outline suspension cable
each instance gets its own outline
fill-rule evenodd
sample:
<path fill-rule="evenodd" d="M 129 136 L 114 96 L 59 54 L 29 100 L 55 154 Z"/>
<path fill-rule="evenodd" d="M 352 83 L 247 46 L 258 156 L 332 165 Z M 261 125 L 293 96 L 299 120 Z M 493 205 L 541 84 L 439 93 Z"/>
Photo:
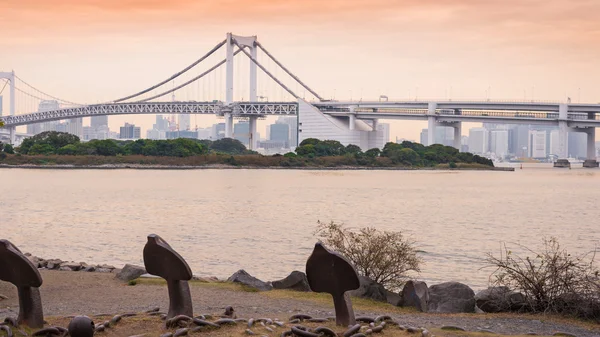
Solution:
<path fill-rule="evenodd" d="M 73 105 L 85 105 L 83 104 L 77 103 L 65 100 L 46 93 L 36 88 L 19 77 L 15 74 L 15 78 L 17 79 L 27 86 L 43 95 L 63 103 L 65 103 Z M 41 100 L 45 100 L 44 98 L 40 98 Z M 24 93 L 26 93 L 22 90 L 19 90 Z M 38 98 L 35 96 L 30 95 L 30 96 L 34 97 Z"/>
<path fill-rule="evenodd" d="M 159 87 L 173 80 L 186 72 L 207 58 L 220 48 L 225 44 L 227 40 L 224 40 L 218 44 L 210 51 L 205 55 L 185 68 L 181 71 L 173 75 L 169 78 L 153 86 L 132 95 L 118 99 L 113 102 L 117 103 L 139 96 Z M 146 101 L 145 99 L 141 101 Z"/>
<path fill-rule="evenodd" d="M 138 101 L 135 102 L 137 103 L 146 102 L 163 96 L 173 92 L 181 88 L 186 86 L 195 81 L 200 79 L 214 70 L 225 63 L 226 63 L 226 58 L 206 71 L 199 75 L 180 85 L 169 90 L 151 97 Z M 243 49 L 238 49 L 233 55 L 237 55 Z"/>
<path fill-rule="evenodd" d="M 321 101 L 324 101 L 324 99 L 314 91 L 305 84 L 296 76 L 292 73 L 271 54 L 257 41 L 256 40 L 256 45 L 270 58 L 278 65 L 289 75 L 301 85 Z"/>
<path fill-rule="evenodd" d="M 6 79 L 4 79 L 5 83 L 2 89 L 1 91 L 0 89 L 0 94 L 2 94 L 2 93 L 8 84 L 9 81 Z"/>
<path fill-rule="evenodd" d="M 267 74 L 272 79 L 276 82 L 284 89 L 295 98 L 299 100 L 299 96 L 297 95 L 274 76 L 261 64 L 249 54 L 246 50 L 240 49 L 246 56 Z M 234 39 L 233 41 L 235 45 L 236 45 L 240 48 L 242 48 L 241 47 L 238 42 Z"/>

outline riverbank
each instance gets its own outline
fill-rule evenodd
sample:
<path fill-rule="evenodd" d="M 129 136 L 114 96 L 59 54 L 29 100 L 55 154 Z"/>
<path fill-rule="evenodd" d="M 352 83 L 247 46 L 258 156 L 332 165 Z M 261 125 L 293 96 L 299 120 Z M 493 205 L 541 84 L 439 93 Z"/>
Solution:
<path fill-rule="evenodd" d="M 217 164 L 213 165 L 196 166 L 178 165 L 163 165 L 141 164 L 114 164 L 92 165 L 75 165 L 61 164 L 57 165 L 49 164 L 40 164 L 36 165 L 26 164 L 14 165 L 4 164 L 0 164 L 0 168 L 31 169 L 91 169 L 108 170 L 125 169 L 148 170 L 204 170 L 227 169 L 239 170 L 243 169 L 284 170 L 322 170 L 326 171 L 345 170 L 384 171 L 414 171 L 418 170 L 431 171 L 443 170 L 462 171 L 494 171 L 513 172 L 516 168 L 508 167 L 463 167 L 449 168 L 448 166 L 434 167 L 370 167 L 350 166 L 328 167 L 287 167 L 275 166 L 271 167 L 257 166 L 237 166 Z"/>
<path fill-rule="evenodd" d="M 141 279 L 134 285 L 130 286 L 116 279 L 114 273 L 98 273 L 40 270 L 44 283 L 40 289 L 45 315 L 50 322 L 57 321 L 63 323 L 67 321 L 63 316 L 83 314 L 91 316 L 98 315 L 110 315 L 129 312 L 142 312 L 158 307 L 162 310 L 168 310 L 168 293 L 165 281 L 154 279 Z M 425 327 L 439 336 L 446 336 L 440 329 L 445 326 L 456 326 L 472 332 L 484 329 L 500 334 L 515 335 L 531 333 L 549 336 L 562 332 L 581 337 L 591 337 L 600 335 L 600 326 L 590 323 L 547 315 L 511 314 L 448 314 L 419 313 L 409 309 L 353 297 L 355 316 L 367 316 L 390 315 L 393 319 L 406 326 Z M 302 313 L 317 317 L 328 317 L 334 314 L 331 297 L 325 294 L 308 293 L 283 290 L 274 290 L 267 292 L 256 292 L 232 283 L 190 281 L 194 311 L 196 315 L 208 313 L 216 316 L 222 314 L 227 306 L 233 306 L 238 318 L 255 318 L 266 317 L 287 322 L 289 317 L 295 314 Z M 15 287 L 5 282 L 0 282 L 0 294 L 6 295 L 7 299 L 0 300 L 0 319 L 7 317 L 16 317 L 18 310 L 18 299 Z M 278 336 L 283 330 L 273 333 L 265 331 L 265 335 Z M 94 318 L 100 322 L 111 317 Z M 233 334 L 242 334 L 245 328 Z M 111 331 L 110 336 L 120 336 Z M 447 336 L 456 336 L 450 332 Z M 155 332 L 151 335 L 160 335 Z M 147 332 L 140 331 L 135 334 Z"/>

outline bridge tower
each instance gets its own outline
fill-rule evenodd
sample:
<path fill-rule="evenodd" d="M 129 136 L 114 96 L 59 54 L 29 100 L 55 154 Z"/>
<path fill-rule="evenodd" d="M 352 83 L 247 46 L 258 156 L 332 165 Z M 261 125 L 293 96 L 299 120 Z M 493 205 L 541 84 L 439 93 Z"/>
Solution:
<path fill-rule="evenodd" d="M 249 48 L 251 57 L 255 60 L 257 59 L 257 36 L 250 36 L 248 37 L 238 36 L 228 32 L 226 44 L 227 53 L 226 60 L 226 99 L 225 103 L 228 105 L 232 104 L 234 100 L 234 47 L 236 42 L 243 48 Z M 249 102 L 257 102 L 257 66 L 254 62 L 250 62 L 249 71 Z M 257 116 L 249 116 L 249 148 L 252 150 L 256 148 L 256 141 L 255 136 L 257 132 L 256 129 Z M 229 138 L 233 138 L 233 116 L 231 112 L 224 113 L 225 121 L 225 137 Z"/>
<path fill-rule="evenodd" d="M 15 113 L 15 75 L 14 71 L 9 72 L 0 72 L 0 78 L 9 80 L 9 96 L 10 103 L 9 114 L 14 117 Z M 10 137 L 10 143 L 14 145 L 15 141 L 16 127 L 9 127 Z M 0 106 L 0 117 L 2 114 Z"/>

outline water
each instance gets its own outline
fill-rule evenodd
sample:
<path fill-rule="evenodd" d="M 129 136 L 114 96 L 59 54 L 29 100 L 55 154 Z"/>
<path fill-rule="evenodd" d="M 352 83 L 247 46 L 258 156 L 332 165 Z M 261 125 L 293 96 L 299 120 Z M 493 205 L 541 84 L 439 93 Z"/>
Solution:
<path fill-rule="evenodd" d="M 142 264 L 142 250 L 148 233 L 158 233 L 185 257 L 196 275 L 226 277 L 241 268 L 266 281 L 283 277 L 293 270 L 302 270 L 316 240 L 313 234 L 317 220 L 342 222 L 353 227 L 370 226 L 387 230 L 402 230 L 416 241 L 425 263 L 418 277 L 432 283 L 454 280 L 466 283 L 477 289 L 487 286 L 489 272 L 481 258 L 488 252 L 499 254 L 502 242 L 517 243 L 536 248 L 544 236 L 556 236 L 569 251 L 582 253 L 596 248 L 600 241 L 600 170 L 564 170 L 538 166 L 512 172 L 370 171 L 208 170 L 175 171 L 155 170 L 44 170 L 0 169 L 0 236 L 9 239 L 24 251 L 46 258 L 113 264 L 118 267 L 126 263 Z"/>

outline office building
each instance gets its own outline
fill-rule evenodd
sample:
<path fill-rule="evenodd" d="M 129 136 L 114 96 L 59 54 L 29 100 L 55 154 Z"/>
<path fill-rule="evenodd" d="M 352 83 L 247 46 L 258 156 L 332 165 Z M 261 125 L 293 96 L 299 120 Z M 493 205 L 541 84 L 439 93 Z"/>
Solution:
<path fill-rule="evenodd" d="M 181 131 L 187 130 L 191 130 L 191 115 L 189 114 L 182 114 L 178 115 L 178 129 Z"/>
<path fill-rule="evenodd" d="M 141 135 L 141 131 L 140 127 L 136 127 L 135 125 L 127 123 L 125 123 L 125 125 L 121 127 L 120 126 L 120 131 L 119 138 L 122 139 L 139 139 Z"/>
<path fill-rule="evenodd" d="M 268 129 L 269 133 L 268 139 L 271 141 L 281 142 L 283 144 L 283 148 L 289 148 L 290 140 L 290 129 L 288 124 L 279 124 L 271 124 Z"/>
<path fill-rule="evenodd" d="M 216 123 L 218 124 L 214 124 L 211 129 L 211 140 L 216 140 L 221 139 L 225 137 L 225 123 Z"/>
<path fill-rule="evenodd" d="M 289 129 L 289 138 L 288 142 L 289 146 L 294 148 L 297 147 L 298 143 L 298 118 L 296 117 L 288 117 L 280 116 L 275 123 L 276 124 L 284 124 L 288 125 Z"/>
<path fill-rule="evenodd" d="M 508 141 L 509 139 L 508 130 L 497 129 L 490 132 L 490 152 L 494 153 L 497 157 L 502 158 L 506 158 L 509 154 L 509 149 L 508 151 L 509 146 Z"/>
<path fill-rule="evenodd" d="M 568 151 L 568 156 L 572 158 L 586 159 L 587 155 L 587 134 L 578 132 L 568 132 L 568 141 L 567 145 Z"/>
<path fill-rule="evenodd" d="M 489 139 L 488 130 L 484 128 L 471 128 L 469 131 L 468 145 L 469 151 L 474 154 L 484 154 L 489 152 Z"/>
<path fill-rule="evenodd" d="M 167 140 L 168 139 L 187 138 L 194 139 L 198 139 L 198 135 L 197 131 L 185 130 L 179 130 L 177 131 L 166 131 L 165 135 Z"/>
<path fill-rule="evenodd" d="M 249 143 L 249 122 L 245 121 L 241 122 L 239 122 L 234 124 L 233 133 L 233 138 L 240 141 L 241 142 L 248 147 Z M 259 139 L 256 134 L 255 138 Z"/>
<path fill-rule="evenodd" d="M 529 153 L 529 157 L 537 159 L 543 159 L 548 157 L 547 149 L 547 131 L 531 130 L 529 132 L 529 141 L 528 145 Z"/>

